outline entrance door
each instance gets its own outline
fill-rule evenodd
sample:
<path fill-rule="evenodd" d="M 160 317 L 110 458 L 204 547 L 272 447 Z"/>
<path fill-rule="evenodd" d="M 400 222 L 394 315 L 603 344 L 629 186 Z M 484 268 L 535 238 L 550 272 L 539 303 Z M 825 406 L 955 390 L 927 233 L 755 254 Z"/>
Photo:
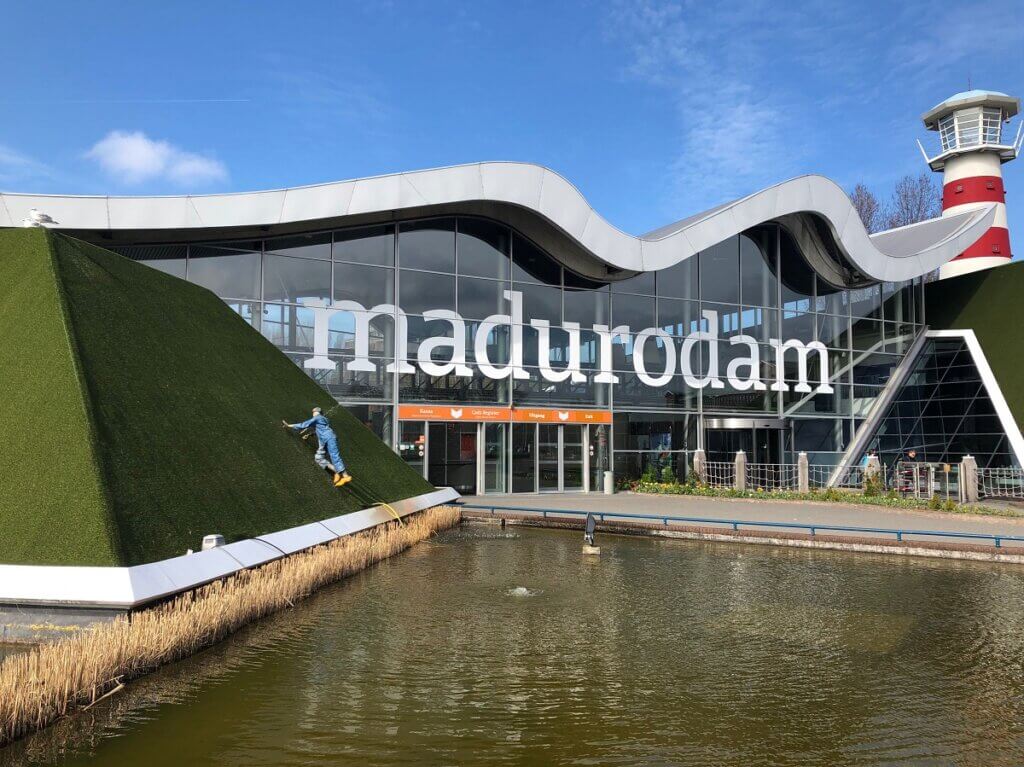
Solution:
<path fill-rule="evenodd" d="M 781 464 L 782 440 L 785 432 L 778 428 L 756 428 L 752 427 L 722 429 L 718 428 L 708 428 L 705 432 L 705 450 L 708 462 L 733 462 L 737 451 L 742 450 L 746 453 L 748 463 Z"/>
<path fill-rule="evenodd" d="M 709 462 L 733 462 L 738 451 L 743 450 L 748 457 L 748 461 L 753 462 L 751 457 L 754 453 L 754 429 L 744 428 L 746 429 L 707 429 L 705 436 L 705 449 L 706 457 Z"/>
<path fill-rule="evenodd" d="M 536 450 L 536 425 L 531 423 L 514 423 L 512 427 L 511 453 L 512 493 L 532 493 L 537 491 Z"/>
<path fill-rule="evenodd" d="M 478 424 L 458 422 L 437 422 L 429 424 L 428 437 L 428 481 L 437 487 L 450 486 L 462 495 L 474 495 L 477 491 L 477 466 Z"/>
<path fill-rule="evenodd" d="M 559 434 L 560 426 L 548 424 L 537 424 L 538 435 L 537 464 L 538 490 L 542 492 L 558 492 L 560 488 L 560 457 Z"/>
<path fill-rule="evenodd" d="M 484 427 L 484 444 L 483 467 L 484 493 L 507 493 L 507 481 L 506 472 L 508 451 L 507 438 L 507 423 L 486 423 Z"/>
<path fill-rule="evenodd" d="M 603 492 L 603 482 L 604 472 L 611 469 L 611 426 L 604 424 L 590 424 L 588 428 L 588 451 L 590 478 L 589 487 L 590 492 Z"/>
<path fill-rule="evenodd" d="M 561 475 L 563 492 L 580 492 L 584 490 L 585 461 L 584 456 L 584 427 L 580 425 L 563 425 L 558 427 L 560 429 L 562 442 L 560 452 L 562 459 Z"/>

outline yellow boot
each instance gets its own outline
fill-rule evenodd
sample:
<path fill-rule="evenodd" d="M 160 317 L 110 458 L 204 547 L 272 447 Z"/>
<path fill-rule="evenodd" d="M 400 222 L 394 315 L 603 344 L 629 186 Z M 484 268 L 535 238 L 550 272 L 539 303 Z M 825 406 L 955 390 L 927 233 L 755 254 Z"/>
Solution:
<path fill-rule="evenodd" d="M 344 474 L 335 474 L 334 485 L 336 487 L 341 487 L 348 483 L 352 481 L 352 477 L 346 473 Z"/>

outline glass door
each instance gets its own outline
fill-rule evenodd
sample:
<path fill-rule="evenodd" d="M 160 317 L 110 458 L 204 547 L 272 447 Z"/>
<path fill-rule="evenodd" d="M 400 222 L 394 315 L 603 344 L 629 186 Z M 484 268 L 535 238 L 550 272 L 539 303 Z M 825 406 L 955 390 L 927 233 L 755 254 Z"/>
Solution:
<path fill-rule="evenodd" d="M 707 429 L 705 433 L 706 455 L 708 462 L 734 462 L 736 454 L 739 450 L 744 450 L 750 462 L 754 453 L 754 430 L 750 427 L 740 429 Z"/>
<path fill-rule="evenodd" d="M 531 423 L 521 424 L 512 424 L 512 438 L 511 442 L 512 460 L 512 475 L 511 480 L 513 493 L 532 493 L 537 491 L 536 482 L 537 477 L 536 466 L 536 425 Z"/>
<path fill-rule="evenodd" d="M 584 425 L 563 425 L 558 427 L 561 432 L 561 446 L 562 468 L 561 475 L 563 492 L 581 492 L 584 488 L 584 454 L 583 435 Z"/>
<path fill-rule="evenodd" d="M 538 435 L 537 462 L 538 491 L 543 492 L 556 492 L 560 490 L 560 466 L 559 425 L 537 424 Z"/>
<path fill-rule="evenodd" d="M 408 465 L 421 475 L 426 476 L 425 468 L 426 464 L 425 458 L 426 454 L 426 424 L 422 421 L 403 421 L 400 425 L 399 448 L 399 455 Z"/>
<path fill-rule="evenodd" d="M 507 445 L 507 423 L 486 423 L 484 427 L 484 446 L 483 465 L 484 493 L 507 493 L 507 480 L 506 471 L 508 450 Z"/>
<path fill-rule="evenodd" d="M 590 483 L 588 488 L 592 492 L 603 492 L 604 472 L 610 470 L 611 464 L 611 439 L 610 434 L 611 426 L 606 424 L 590 424 L 588 428 L 588 448 Z"/>
<path fill-rule="evenodd" d="M 447 422 L 429 423 L 427 456 L 428 464 L 428 481 L 438 487 L 450 486 L 462 495 L 474 495 L 477 491 L 477 461 L 478 423 Z"/>

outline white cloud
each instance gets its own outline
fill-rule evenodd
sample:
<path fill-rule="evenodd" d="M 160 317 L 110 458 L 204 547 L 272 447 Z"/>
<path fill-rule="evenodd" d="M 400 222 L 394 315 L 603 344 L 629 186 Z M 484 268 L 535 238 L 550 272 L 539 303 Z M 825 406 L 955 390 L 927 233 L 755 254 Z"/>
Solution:
<path fill-rule="evenodd" d="M 183 186 L 203 185 L 228 179 L 227 168 L 218 160 L 181 149 L 166 141 L 152 139 L 140 131 L 131 132 L 115 130 L 109 133 L 86 153 L 86 157 L 97 162 L 107 174 L 123 183 L 131 185 L 149 181 L 164 180 Z"/>

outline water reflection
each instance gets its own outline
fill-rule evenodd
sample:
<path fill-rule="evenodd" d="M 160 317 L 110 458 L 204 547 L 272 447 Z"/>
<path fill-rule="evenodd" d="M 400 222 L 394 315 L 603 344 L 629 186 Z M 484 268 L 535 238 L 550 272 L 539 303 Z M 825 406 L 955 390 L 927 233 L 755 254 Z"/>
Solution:
<path fill-rule="evenodd" d="M 982 565 L 711 544 L 605 537 L 600 560 L 582 557 L 578 534 L 520 529 L 511 538 L 496 528 L 469 527 L 436 539 L 329 590 L 203 654 L 142 681 L 104 706 L 4 753 L 0 763 L 261 765 L 266 764 L 857 764 L 936 763 L 1015 764 L 1024 760 L 1022 684 L 1024 571 Z M 507 595 L 518 586 L 534 593 L 528 600 Z"/>

